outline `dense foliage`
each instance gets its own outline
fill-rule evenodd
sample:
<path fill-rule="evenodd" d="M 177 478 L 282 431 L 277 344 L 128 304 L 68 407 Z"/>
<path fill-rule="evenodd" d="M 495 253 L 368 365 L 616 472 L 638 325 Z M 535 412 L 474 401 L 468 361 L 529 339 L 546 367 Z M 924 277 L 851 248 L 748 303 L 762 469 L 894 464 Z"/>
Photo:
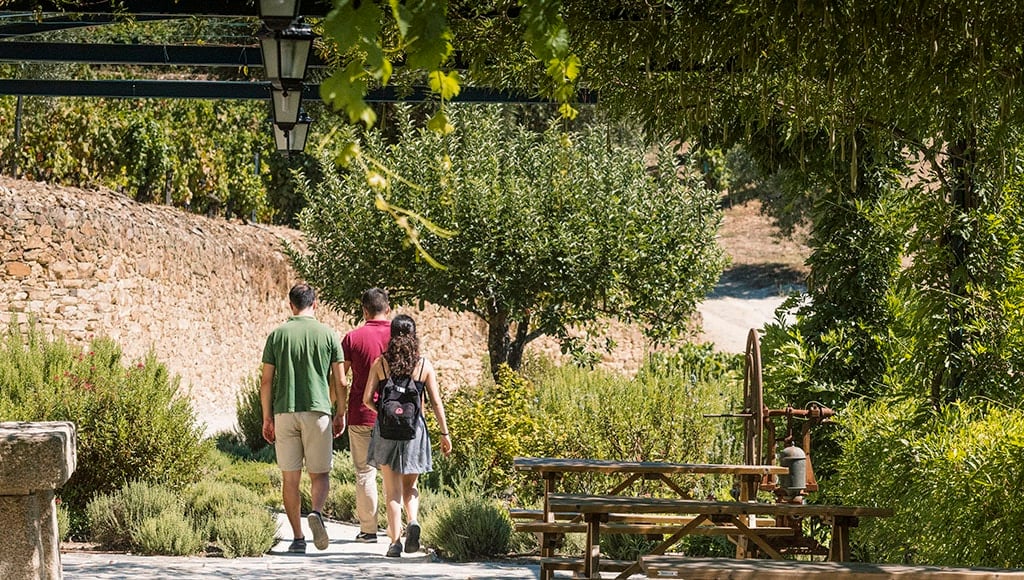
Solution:
<path fill-rule="evenodd" d="M 205 452 L 201 442 L 202 430 L 188 401 L 179 391 L 178 382 L 152 355 L 126 366 L 120 349 L 111 339 L 95 338 L 84 351 L 61 340 L 48 340 L 39 329 L 30 328 L 26 335 L 11 325 L 0 343 L 0 419 L 23 421 L 72 421 L 77 428 L 77 468 L 59 494 L 73 515 L 82 513 L 87 501 L 99 493 L 109 493 L 134 480 L 158 480 L 173 488 L 179 488 L 196 480 L 200 474 L 200 460 Z"/>
<path fill-rule="evenodd" d="M 652 355 L 635 378 L 610 372 L 586 371 L 567 366 L 541 368 L 533 378 L 537 394 L 537 405 L 534 411 L 540 422 L 543 435 L 530 455 L 556 457 L 590 457 L 636 461 L 663 461 L 688 463 L 736 463 L 741 450 L 735 423 L 706 418 L 702 415 L 730 412 L 741 406 L 739 390 L 738 357 L 714 354 L 707 345 L 700 347 L 689 347 L 675 354 Z M 717 477 L 694 477 L 688 482 L 695 497 L 721 496 L 728 493 L 729 482 Z M 596 477 L 575 490 L 586 493 L 609 487 L 607 478 Z M 580 485 L 566 482 L 566 486 Z"/>
<path fill-rule="evenodd" d="M 538 134 L 518 125 L 508 109 L 459 109 L 460 130 L 445 137 L 417 127 L 409 120 L 397 121 L 398 141 L 390 145 L 372 134 L 363 149 L 398 174 L 384 174 L 377 165 L 366 168 L 379 191 L 376 206 L 362 170 L 327 174 L 306 196 L 320 200 L 303 213 L 301 223 L 310 251 L 295 258 L 301 274 L 323 289 L 324 300 L 344 310 L 354 309 L 364 288 L 375 285 L 389 289 L 394 305 L 425 301 L 454 310 L 474 313 L 486 322 L 492 373 L 504 362 L 517 369 L 526 343 L 546 334 L 558 338 L 567 351 L 579 351 L 586 342 L 579 328 L 611 315 L 643 323 L 652 338 L 666 340 L 684 335 L 688 318 L 719 276 L 725 259 L 714 238 L 720 221 L 715 194 L 663 152 L 656 167 L 647 167 L 642 147 L 610 144 L 602 130 L 567 135 L 556 128 Z M 433 265 L 402 248 L 405 231 L 395 226 L 394 218 L 404 225 L 428 222 L 455 232 L 449 239 L 424 233 L 414 238 L 421 249 L 444 267 Z"/>
<path fill-rule="evenodd" d="M 474 445 L 456 447 L 447 468 L 452 475 L 478 474 L 481 488 L 528 506 L 541 497 L 541 482 L 526 474 L 514 472 L 510 463 L 513 456 L 558 457 L 589 457 L 635 461 L 715 462 L 734 463 L 741 452 L 736 423 L 703 417 L 703 413 L 722 413 L 739 408 L 739 357 L 712 353 L 710 346 L 688 347 L 677 353 L 652 356 L 635 378 L 608 371 L 584 369 L 570 365 L 558 367 L 542 359 L 529 358 L 522 375 L 503 369 L 496 384 L 461 390 L 446 403 L 451 428 L 457 433 L 473 433 Z M 695 477 L 686 482 L 696 497 L 727 494 L 730 482 L 714 477 Z M 608 477 L 574 478 L 565 482 L 567 489 L 584 492 L 610 488 Z"/>
<path fill-rule="evenodd" d="M 473 446 L 458 446 L 447 465 L 451 473 L 470 473 L 480 470 L 481 488 L 495 494 L 505 493 L 513 487 L 512 460 L 518 456 L 529 456 L 546 434 L 540 427 L 540 421 L 533 411 L 537 395 L 531 383 L 506 365 L 501 365 L 494 385 L 464 386 L 454 393 L 445 404 L 450 423 L 457 434 L 472 434 Z"/>
<path fill-rule="evenodd" d="M 30 97 L 23 100 L 21 146 L 15 142 L 13 131 L 0 132 L 0 171 L 35 180 L 85 187 L 103 186 L 120 191 L 138 201 L 171 204 L 198 213 L 294 225 L 297 214 L 307 202 L 295 188 L 292 171 L 301 170 L 314 178 L 320 168 L 315 161 L 317 152 L 331 154 L 335 149 L 330 128 L 311 135 L 306 155 L 284 156 L 273 149 L 265 103 L 198 100 L 135 100 Z M 0 97 L 0 124 L 13 127 L 16 110 L 15 97 Z"/>
<path fill-rule="evenodd" d="M 1024 491 L 1024 415 L 1021 411 L 982 403 L 950 405 L 937 411 L 910 400 L 901 402 L 854 403 L 841 418 L 839 474 L 828 481 L 826 500 L 861 505 L 883 505 L 895 509 L 895 517 L 863 519 L 854 536 L 859 557 L 866 560 L 938 565 L 1019 568 L 1024 566 L 1024 557 L 1019 548 L 1024 538 L 1024 504 L 1019 500 Z"/>

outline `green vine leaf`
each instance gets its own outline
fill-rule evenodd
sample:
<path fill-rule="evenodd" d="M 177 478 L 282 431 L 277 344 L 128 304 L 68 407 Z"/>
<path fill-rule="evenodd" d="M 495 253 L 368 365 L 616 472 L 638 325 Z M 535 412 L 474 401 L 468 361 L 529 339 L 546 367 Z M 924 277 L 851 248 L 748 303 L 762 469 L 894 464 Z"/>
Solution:
<path fill-rule="evenodd" d="M 446 17 L 447 9 L 447 2 L 438 0 L 403 1 L 399 0 L 390 0 L 392 11 L 402 37 L 406 43 L 405 49 L 409 66 L 426 70 L 433 70 L 441 67 L 447 60 L 453 51 L 451 30 L 448 26 Z"/>
<path fill-rule="evenodd" d="M 404 230 L 406 236 L 403 243 L 404 247 L 414 246 L 417 259 L 422 259 L 434 268 L 447 271 L 448 267 L 433 258 L 420 243 L 420 232 L 414 222 L 421 225 L 434 235 L 445 239 L 449 239 L 455 236 L 457 232 L 440 227 L 418 213 L 391 204 L 379 192 L 375 196 L 375 207 L 379 210 L 389 213 L 395 220 L 397 225 Z"/>
<path fill-rule="evenodd" d="M 443 110 L 440 110 L 428 120 L 427 127 L 429 130 L 442 135 L 446 135 L 452 133 L 455 128 L 450 122 L 447 116 Z"/>
<path fill-rule="evenodd" d="M 446 74 L 438 69 L 430 73 L 429 78 L 429 85 L 431 90 L 440 95 L 443 100 L 449 100 L 458 95 L 461 89 L 457 71 L 452 71 Z"/>

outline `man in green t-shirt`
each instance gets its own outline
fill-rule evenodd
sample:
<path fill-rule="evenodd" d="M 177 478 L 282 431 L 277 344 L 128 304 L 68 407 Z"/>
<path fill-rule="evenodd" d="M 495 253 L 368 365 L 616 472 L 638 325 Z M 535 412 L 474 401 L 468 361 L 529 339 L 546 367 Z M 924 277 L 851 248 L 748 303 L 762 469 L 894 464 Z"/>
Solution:
<path fill-rule="evenodd" d="M 278 463 L 282 473 L 282 492 L 285 511 L 293 532 L 293 539 L 288 552 L 306 553 L 305 537 L 301 525 L 301 498 L 299 486 L 304 463 L 311 481 L 312 510 L 307 519 L 316 547 L 321 550 L 328 548 L 329 540 L 321 514 L 329 491 L 329 476 L 333 459 L 332 438 L 340 435 L 345 426 L 343 413 L 333 414 L 332 404 L 346 388 L 343 383 L 342 348 L 335 332 L 315 319 L 316 294 L 309 285 L 299 283 L 288 292 L 292 316 L 268 336 L 262 355 L 263 366 L 260 392 L 263 420 L 262 433 L 267 442 L 274 444 Z"/>

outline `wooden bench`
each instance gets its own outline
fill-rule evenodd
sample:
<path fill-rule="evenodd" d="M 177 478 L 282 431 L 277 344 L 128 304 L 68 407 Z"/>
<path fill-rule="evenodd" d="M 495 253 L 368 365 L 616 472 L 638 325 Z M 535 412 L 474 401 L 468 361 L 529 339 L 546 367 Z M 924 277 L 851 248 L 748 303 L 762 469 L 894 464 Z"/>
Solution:
<path fill-rule="evenodd" d="M 662 555 L 685 535 L 704 533 L 713 526 L 728 530 L 724 534 L 748 540 L 762 552 L 777 560 L 784 560 L 783 554 L 768 540 L 778 535 L 787 535 L 795 539 L 800 537 L 802 517 L 817 517 L 833 526 L 832 543 L 829 549 L 830 560 L 840 561 L 849 560 L 849 528 L 857 525 L 859 516 L 882 517 L 891 515 L 892 510 L 875 507 L 704 501 L 664 498 L 594 495 L 548 494 L 548 506 L 552 514 L 567 513 L 582 514 L 587 526 L 583 560 L 585 577 L 600 578 L 601 563 L 599 542 L 601 533 L 611 533 L 612 514 L 629 514 L 634 518 L 650 517 L 654 515 L 689 516 L 689 522 L 684 524 L 679 520 L 675 525 L 659 524 L 672 528 L 667 538 L 650 550 L 650 554 Z M 786 526 L 758 527 L 751 517 L 768 516 L 787 522 Z M 640 562 L 635 562 L 633 566 L 623 571 L 618 578 L 625 578 L 640 570 Z"/>
<path fill-rule="evenodd" d="M 678 578 L 688 580 L 717 580 L 725 578 L 732 580 L 789 580 L 814 577 L 833 578 L 844 580 L 875 580 L 879 578 L 890 578 L 900 580 L 1008 580 L 1024 579 L 1024 570 L 1003 570 L 976 568 L 955 568 L 843 562 L 819 562 L 783 560 L 692 558 L 672 554 L 643 556 L 641 560 L 641 568 L 649 578 Z"/>

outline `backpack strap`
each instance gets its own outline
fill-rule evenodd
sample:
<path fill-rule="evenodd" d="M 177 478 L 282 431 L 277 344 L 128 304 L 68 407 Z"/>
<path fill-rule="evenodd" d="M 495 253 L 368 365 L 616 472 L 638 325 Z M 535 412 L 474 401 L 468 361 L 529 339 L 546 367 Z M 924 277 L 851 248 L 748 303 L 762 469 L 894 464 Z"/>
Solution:
<path fill-rule="evenodd" d="M 388 371 L 386 358 L 380 357 L 381 367 L 384 374 L 384 380 L 379 380 L 376 389 L 377 395 L 376 408 L 379 414 L 381 411 L 380 407 L 383 399 L 383 385 L 388 379 Z"/>

